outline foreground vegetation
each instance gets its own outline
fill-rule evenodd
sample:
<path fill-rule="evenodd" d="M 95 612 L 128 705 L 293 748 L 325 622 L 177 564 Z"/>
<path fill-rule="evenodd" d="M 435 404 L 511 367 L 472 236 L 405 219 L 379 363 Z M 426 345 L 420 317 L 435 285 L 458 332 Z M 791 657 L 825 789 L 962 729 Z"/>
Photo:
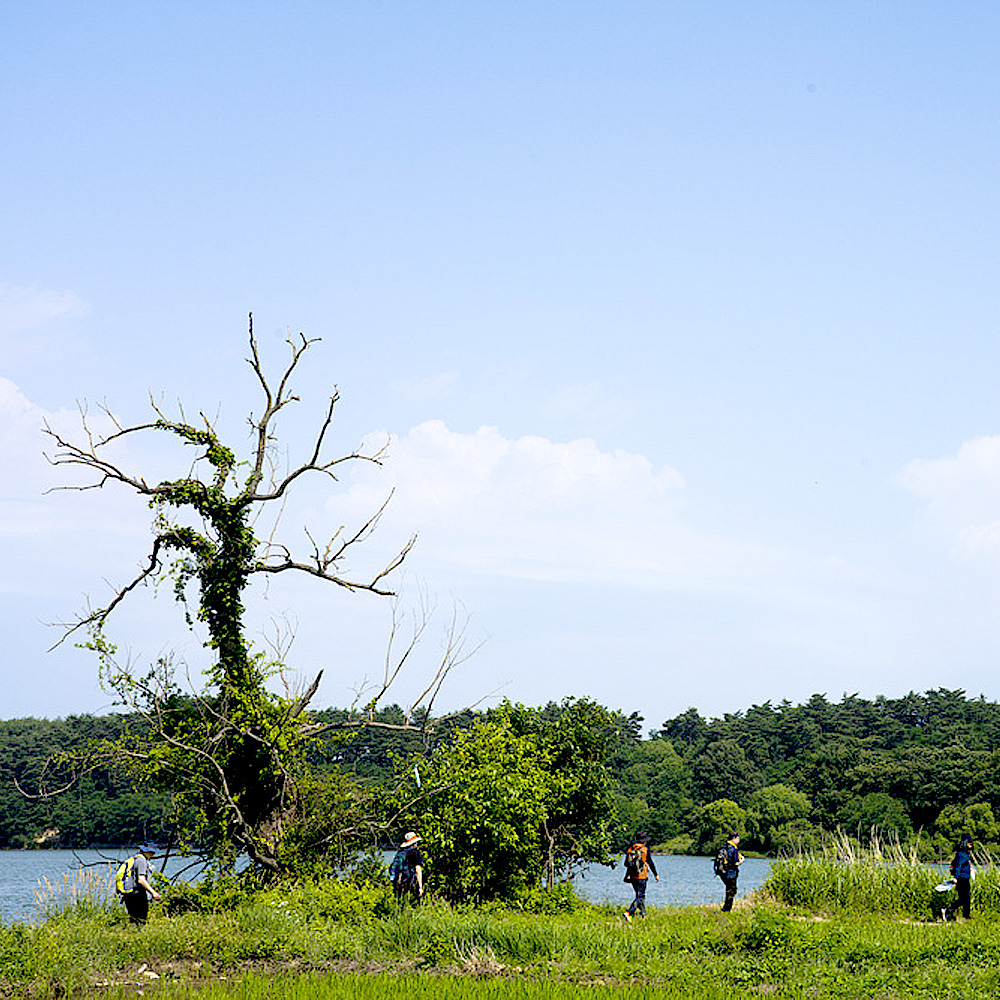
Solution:
<path fill-rule="evenodd" d="M 642 924 L 626 928 L 615 912 L 594 908 L 571 914 L 482 913 L 435 906 L 373 920 L 353 920 L 307 913 L 302 907 L 258 901 L 226 914 L 193 914 L 135 929 L 120 921 L 70 915 L 33 930 L 19 926 L 5 930 L 0 948 L 0 977 L 12 995 L 44 996 L 72 990 L 91 996 L 97 986 L 170 986 L 168 995 L 185 996 L 190 984 L 232 982 L 251 971 L 267 975 L 270 993 L 259 986 L 220 995 L 303 996 L 301 984 L 289 984 L 285 994 L 273 988 L 273 979 L 310 973 L 394 975 L 399 986 L 366 985 L 360 996 L 412 995 L 410 977 L 443 977 L 460 976 L 462 990 L 471 990 L 470 979 L 526 980 L 561 986 L 524 995 L 571 996 L 566 984 L 632 986 L 679 996 L 848 996 L 965 997 L 995 995 L 1000 987 L 1000 930 L 992 921 L 974 920 L 964 925 L 905 922 L 878 916 L 839 916 L 825 921 L 805 920 L 769 906 L 749 907 L 728 916 L 706 909 L 652 911 Z"/>
<path fill-rule="evenodd" d="M 766 890 L 727 916 L 713 907 L 653 909 L 645 920 L 626 927 L 616 909 L 585 904 L 564 887 L 524 892 L 516 903 L 455 907 L 435 899 L 418 909 L 396 907 L 386 885 L 361 878 L 317 881 L 253 892 L 227 881 L 199 890 L 173 890 L 145 927 L 134 927 L 93 872 L 49 890 L 40 900 L 46 918 L 36 926 L 0 927 L 0 995 L 35 996 L 66 995 L 135 996 L 137 988 L 161 998 L 293 998 L 512 997 L 527 1000 L 570 1000 L 577 997 L 801 997 L 972 998 L 1000 992 L 1000 881 L 992 869 L 980 875 L 974 895 L 974 920 L 962 923 L 933 921 L 928 901 L 937 874 L 915 862 L 871 854 L 851 860 L 813 855 L 778 863 Z"/>

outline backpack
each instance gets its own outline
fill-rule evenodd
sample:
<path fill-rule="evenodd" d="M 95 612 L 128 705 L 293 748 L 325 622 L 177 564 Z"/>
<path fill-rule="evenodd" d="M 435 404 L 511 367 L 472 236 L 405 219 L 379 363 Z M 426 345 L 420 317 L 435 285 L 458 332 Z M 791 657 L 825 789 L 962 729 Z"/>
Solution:
<path fill-rule="evenodd" d="M 645 863 L 643 855 L 643 845 L 635 842 L 626 852 L 625 856 L 626 880 L 632 880 L 638 878 L 644 867 Z"/>
<path fill-rule="evenodd" d="M 135 881 L 133 875 L 133 870 L 135 858 L 134 855 L 120 864 L 116 872 L 115 885 L 116 892 L 120 895 L 124 896 L 134 891 L 135 887 Z"/>
<path fill-rule="evenodd" d="M 728 852 L 728 844 L 724 844 L 718 851 L 715 856 L 713 866 L 715 875 L 722 879 L 726 878 L 729 869 Z"/>
<path fill-rule="evenodd" d="M 414 877 L 415 873 L 407 859 L 408 849 L 400 848 L 396 853 L 390 865 L 388 874 L 392 883 L 401 888 L 409 887 Z"/>

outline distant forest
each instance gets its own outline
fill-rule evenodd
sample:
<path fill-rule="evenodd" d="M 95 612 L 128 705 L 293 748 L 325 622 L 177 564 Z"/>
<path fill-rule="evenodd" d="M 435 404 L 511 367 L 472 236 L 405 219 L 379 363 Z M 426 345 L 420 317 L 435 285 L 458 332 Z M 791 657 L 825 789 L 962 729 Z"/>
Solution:
<path fill-rule="evenodd" d="M 666 721 L 644 738 L 642 716 L 611 712 L 606 744 L 615 840 L 623 846 L 637 829 L 646 829 L 661 848 L 679 853 L 711 852 L 723 829 L 740 829 L 746 848 L 770 854 L 818 845 L 837 829 L 866 840 L 874 829 L 881 837 L 915 843 L 924 856 L 943 856 L 963 830 L 970 832 L 981 846 L 997 848 L 1000 839 L 1000 705 L 953 690 L 939 689 L 896 699 L 847 696 L 834 703 L 818 693 L 801 705 L 767 703 L 715 719 L 704 719 L 694 708 Z M 164 797 L 138 792 L 120 776 L 105 770 L 92 771 L 59 796 L 39 801 L 23 797 L 14 782 L 29 791 L 37 788 L 47 761 L 59 752 L 79 750 L 90 741 L 112 738 L 137 720 L 121 715 L 81 715 L 53 721 L 30 718 L 0 722 L 0 848 L 117 845 L 170 837 L 164 827 L 169 805 Z M 347 768 L 374 786 L 391 779 L 393 758 L 424 750 L 417 734 L 363 729 L 348 741 L 318 742 L 312 763 L 316 769 Z M 554 702 L 538 710 L 541 718 L 556 721 L 566 706 Z M 401 709 L 391 706 L 378 715 L 385 721 L 402 721 Z M 326 709 L 317 718 L 343 717 L 346 713 Z M 475 715 L 468 713 L 451 727 L 468 725 Z M 451 738 L 447 730 L 437 736 L 439 742 Z"/>

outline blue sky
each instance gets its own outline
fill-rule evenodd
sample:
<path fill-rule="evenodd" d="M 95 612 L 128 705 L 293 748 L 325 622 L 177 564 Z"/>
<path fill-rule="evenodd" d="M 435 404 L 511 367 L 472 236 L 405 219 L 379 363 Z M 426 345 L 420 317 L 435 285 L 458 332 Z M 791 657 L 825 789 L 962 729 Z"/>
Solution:
<path fill-rule="evenodd" d="M 894 695 L 945 685 L 1000 699 L 1000 404 L 997 392 L 999 9 L 991 3 L 357 3 L 333 4 L 8 4 L 0 42 L 0 539 L 1 717 L 106 709 L 89 654 L 68 646 L 46 653 L 58 633 L 51 627 L 130 578 L 149 546 L 149 510 L 124 492 L 45 493 L 62 479 L 42 458 L 41 421 L 71 427 L 77 401 L 106 402 L 126 421 L 146 420 L 148 394 L 210 413 L 237 445 L 257 399 L 245 356 L 249 310 L 269 364 L 280 367 L 287 331 L 320 338 L 300 376 L 301 406 L 280 429 L 292 460 L 304 450 L 332 384 L 341 388 L 334 448 L 391 436 L 391 459 L 378 475 L 361 470 L 332 490 L 313 483 L 284 514 L 290 542 L 355 519 L 394 486 L 395 502 L 368 550 L 373 562 L 417 531 L 420 539 L 401 580 L 401 613 L 427 595 L 441 629 L 458 601 L 481 648 L 447 690 L 451 705 L 494 691 L 528 703 L 585 694 L 658 723 L 692 705 L 710 715 L 815 692 Z M 387 603 L 283 576 L 250 595 L 254 634 L 290 620 L 296 636 L 288 662 L 305 676 L 327 668 L 318 704 L 345 705 L 360 682 L 378 674 L 390 618 Z M 147 593 L 119 616 L 115 633 L 140 660 L 174 648 L 197 674 L 204 655 L 167 595 Z M 134 467 L 179 474 L 159 442 L 131 444 Z M 427 670 L 442 641 L 439 630 L 424 643 Z"/>

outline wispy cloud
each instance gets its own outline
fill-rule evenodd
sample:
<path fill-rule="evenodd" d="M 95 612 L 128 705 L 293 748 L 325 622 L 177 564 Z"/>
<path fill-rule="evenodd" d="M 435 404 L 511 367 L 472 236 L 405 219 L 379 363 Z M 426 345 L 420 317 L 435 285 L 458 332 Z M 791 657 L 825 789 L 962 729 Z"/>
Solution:
<path fill-rule="evenodd" d="M 542 407 L 542 415 L 549 419 L 568 420 L 588 414 L 606 421 L 610 420 L 619 421 L 628 417 L 630 407 L 623 399 L 609 392 L 597 382 L 588 382 L 560 388 L 550 395 Z"/>
<path fill-rule="evenodd" d="M 33 331 L 61 318 L 80 316 L 87 311 L 87 304 L 72 291 L 66 290 L 60 292 L 39 288 L 34 285 L 20 286 L 4 281 L 0 286 L 0 336 Z"/>
<path fill-rule="evenodd" d="M 670 467 L 656 468 L 645 456 L 621 450 L 603 451 L 589 438 L 560 443 L 535 435 L 508 440 L 493 426 L 465 434 L 452 431 L 442 421 L 428 421 L 390 442 L 391 459 L 380 475 L 362 469 L 345 495 L 329 500 L 328 513 L 341 520 L 357 520 L 391 488 L 396 492 L 384 525 L 390 535 L 414 526 L 421 534 L 420 557 L 474 572 L 543 580 L 588 581 L 617 580 L 652 586 L 724 586 L 747 580 L 772 553 L 701 532 L 684 521 L 685 483 L 682 474 Z"/>
<path fill-rule="evenodd" d="M 962 443 L 955 455 L 938 459 L 913 461 L 906 465 L 899 478 L 901 485 L 916 496 L 926 501 L 926 515 L 953 539 L 956 551 L 969 555 L 989 553 L 1000 555 L 1000 435 L 978 437 Z"/>

